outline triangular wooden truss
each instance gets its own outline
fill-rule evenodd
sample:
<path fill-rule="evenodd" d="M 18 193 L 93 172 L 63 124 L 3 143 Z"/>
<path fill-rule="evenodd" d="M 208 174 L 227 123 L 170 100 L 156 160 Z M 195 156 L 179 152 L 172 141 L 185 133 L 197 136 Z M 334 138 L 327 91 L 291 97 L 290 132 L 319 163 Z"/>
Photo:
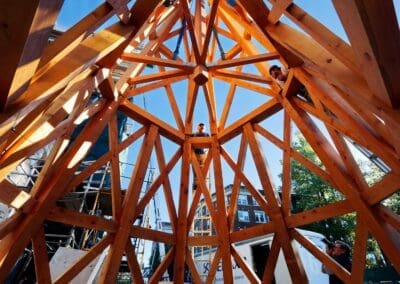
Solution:
<path fill-rule="evenodd" d="M 135 283 L 144 283 L 130 238 L 139 238 L 171 244 L 171 248 L 151 280 L 156 283 L 170 263 L 174 262 L 174 283 L 182 283 L 186 264 L 196 283 L 200 281 L 189 246 L 209 244 L 218 248 L 207 280 L 211 282 L 221 260 L 225 282 L 233 283 L 232 258 L 237 262 L 251 283 L 270 283 L 281 247 L 294 283 L 307 283 L 307 278 L 292 242 L 298 241 L 346 283 L 362 283 L 368 234 L 375 238 L 396 269 L 400 272 L 400 218 L 381 203 L 400 188 L 400 52 L 400 34 L 392 1 L 332 1 L 349 39 L 349 45 L 290 0 L 269 0 L 271 9 L 261 0 L 239 0 L 234 7 L 224 0 L 176 0 L 170 7 L 157 0 L 119 0 L 108 0 L 49 45 L 48 38 L 63 2 L 63 0 L 19 1 L 1 5 L 0 114 L 0 200 L 16 209 L 16 213 L 0 226 L 0 282 L 4 280 L 25 248 L 32 243 L 38 283 L 51 283 L 42 222 L 50 220 L 80 227 L 93 228 L 107 232 L 106 236 L 59 278 L 57 283 L 66 283 L 109 246 L 100 278 L 101 283 L 114 283 L 122 256 L 126 254 Z M 297 231 L 297 227 L 355 211 L 358 220 L 353 257 L 353 269 L 349 273 Z M 111 167 L 113 216 L 111 220 L 57 207 L 55 203 L 92 172 L 109 161 Z M 290 160 L 296 160 L 344 194 L 343 201 L 295 214 L 290 213 Z M 232 231 L 233 209 L 226 207 L 223 190 L 224 182 L 246 185 L 271 221 L 253 228 Z M 188 234 L 200 193 L 192 199 L 190 179 L 192 163 L 200 181 L 198 191 L 210 202 L 206 174 L 213 170 L 216 205 L 209 204 L 217 235 L 201 239 Z M 52 150 L 32 190 L 28 194 L 6 181 L 7 176 L 21 161 L 52 142 Z M 233 243 L 269 233 L 275 236 L 263 278 L 259 279 L 237 252 Z M 367 185 L 344 139 L 348 138 L 379 156 L 391 170 L 382 180 L 371 188 Z M 133 226 L 134 221 L 158 189 L 163 190 L 173 230 L 169 233 Z M 278 198 L 260 139 L 266 139 L 283 152 L 282 200 Z M 122 197 L 118 154 L 133 142 L 141 144 L 126 193 Z M 109 130 L 109 149 L 95 164 L 80 174 L 75 170 L 107 125 Z M 291 125 L 296 125 L 324 165 L 324 169 L 318 168 L 291 148 Z M 153 90 L 160 90 L 168 103 L 164 107 L 173 119 L 165 120 L 162 113 L 148 111 L 131 99 Z M 231 113 L 231 105 L 240 88 L 265 98 L 263 102 L 236 118 Z M 141 125 L 132 135 L 122 142 L 117 139 L 117 111 Z M 138 200 L 151 155 L 157 157 L 159 172 L 147 196 Z M 272 59 L 289 68 L 289 77 L 282 90 L 267 73 Z M 245 167 L 246 153 L 250 153 L 255 172 L 259 179 L 266 199 L 254 188 Z M 282 113 L 282 137 L 271 134 L 263 123 L 277 113 Z M 193 145 L 209 148 L 205 167 L 201 170 L 193 153 Z M 210 137 L 191 137 L 195 123 L 201 119 L 209 125 Z M 225 145 L 240 137 L 236 160 L 232 158 Z M 179 167 L 179 188 L 173 188 L 169 174 L 174 167 Z M 302 84 L 308 90 L 312 103 L 295 96 Z M 76 126 L 89 117 L 85 127 L 70 144 L 70 138 Z M 120 21 L 100 31 L 95 31 L 114 14 Z M 222 180 L 224 168 L 228 166 L 234 177 L 231 181 Z M 227 85 L 227 94 L 219 94 L 215 87 L 217 81 Z M 177 151 L 167 156 L 164 141 L 173 144 Z M 89 97 L 96 88 L 102 97 L 92 104 Z M 280 21 L 282 14 L 305 33 Z M 183 38 L 179 53 L 173 55 L 179 36 Z M 184 87 L 178 92 L 174 85 L 184 81 Z M 181 106 L 177 101 L 179 96 L 185 103 Z M 253 73 L 246 70 L 246 66 L 252 66 Z"/>

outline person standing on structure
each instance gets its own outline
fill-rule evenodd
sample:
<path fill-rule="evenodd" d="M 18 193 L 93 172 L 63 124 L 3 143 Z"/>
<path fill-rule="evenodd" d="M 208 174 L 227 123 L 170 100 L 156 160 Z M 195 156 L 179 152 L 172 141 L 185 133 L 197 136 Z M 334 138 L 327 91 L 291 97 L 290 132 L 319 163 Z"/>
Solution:
<path fill-rule="evenodd" d="M 269 69 L 269 73 L 272 79 L 279 85 L 282 90 L 288 78 L 288 70 L 283 66 L 281 67 L 277 65 L 272 65 Z M 303 84 L 299 90 L 298 89 L 297 97 L 309 103 L 313 104 L 312 100 L 309 95 L 304 85 Z"/>
<path fill-rule="evenodd" d="M 206 150 L 203 148 L 194 148 L 194 151 L 201 170 L 203 169 L 205 160 L 206 158 Z M 211 136 L 206 132 L 205 131 L 205 124 L 200 122 L 197 126 L 197 131 L 191 135 L 193 136 L 191 137 L 206 137 Z M 198 185 L 198 179 L 195 173 L 194 169 L 193 168 L 193 173 L 194 177 L 193 182 L 193 190 L 196 190 Z"/>

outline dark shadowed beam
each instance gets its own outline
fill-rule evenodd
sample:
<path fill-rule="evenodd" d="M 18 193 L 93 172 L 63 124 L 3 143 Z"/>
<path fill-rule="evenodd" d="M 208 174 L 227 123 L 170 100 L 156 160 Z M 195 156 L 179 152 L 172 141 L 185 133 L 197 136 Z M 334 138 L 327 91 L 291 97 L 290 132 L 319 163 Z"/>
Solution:
<path fill-rule="evenodd" d="M 4 110 L 6 106 L 8 98 L 13 97 L 17 97 L 25 91 L 29 84 L 31 79 L 37 68 L 43 50 L 47 44 L 48 39 L 63 2 L 63 0 L 34 0 L 30 1 L 20 0 L 5 0 L 0 2 L 0 55 L 0 111 Z"/>
<path fill-rule="evenodd" d="M 396 108 L 400 108 L 400 72 L 399 68 L 400 64 L 400 32 L 393 4 L 393 1 L 381 1 L 375 0 L 367 1 L 355 0 L 351 1 L 335 0 L 333 2 L 355 53 L 360 66 L 360 71 L 367 82 L 369 87 L 377 97 L 390 106 Z"/>
<path fill-rule="evenodd" d="M 264 2 L 263 1 L 245 0 L 241 0 L 239 1 L 245 9 L 254 20 L 262 29 L 266 27 L 269 23 L 268 18 L 270 12 L 268 8 Z"/>

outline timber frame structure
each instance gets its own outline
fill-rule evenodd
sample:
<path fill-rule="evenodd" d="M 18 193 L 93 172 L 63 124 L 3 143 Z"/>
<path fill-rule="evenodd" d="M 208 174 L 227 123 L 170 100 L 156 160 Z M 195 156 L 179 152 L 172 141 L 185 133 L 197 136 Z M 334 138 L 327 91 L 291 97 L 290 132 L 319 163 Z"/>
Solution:
<path fill-rule="evenodd" d="M 50 44 L 48 40 L 64 0 L 13 0 L 0 3 L 0 55 L 0 201 L 16 209 L 16 213 L 0 226 L 0 283 L 4 280 L 26 247 L 32 245 L 38 283 L 67 283 L 105 249 L 109 249 L 100 276 L 100 283 L 115 283 L 121 258 L 126 255 L 135 284 L 144 282 L 130 238 L 146 239 L 173 245 L 149 281 L 156 283 L 170 264 L 174 263 L 174 283 L 183 283 L 185 265 L 190 271 L 195 283 L 201 282 L 189 247 L 197 245 L 218 246 L 207 280 L 210 284 L 221 261 L 225 283 L 233 283 L 232 258 L 237 262 L 251 283 L 271 283 L 279 250 L 283 251 L 293 283 L 307 283 L 307 276 L 293 244 L 296 240 L 346 283 L 362 283 L 365 268 L 367 239 L 374 237 L 396 270 L 400 272 L 400 218 L 383 202 L 400 189 L 400 36 L 393 1 L 331 0 L 349 39 L 347 43 L 290 0 L 270 0 L 267 6 L 262 0 L 239 0 L 234 7 L 224 0 L 178 0 L 167 6 L 159 0 L 107 0 Z M 105 231 L 104 237 L 58 279 L 51 279 L 42 224 L 46 220 Z M 348 272 L 295 229 L 304 225 L 353 212 L 357 217 L 352 270 Z M 59 209 L 56 202 L 98 168 L 109 162 L 111 166 L 112 219 Z M 290 210 L 291 160 L 297 161 L 331 185 L 344 196 L 343 200 L 294 214 Z M 244 184 L 268 216 L 271 222 L 233 232 L 232 219 L 236 205 L 226 207 L 223 192 L 224 172 L 228 169 L 232 173 L 233 193 L 237 195 L 240 184 Z M 8 182 L 7 176 L 21 161 L 50 143 L 53 147 L 31 192 L 25 192 Z M 274 238 L 262 280 L 235 250 L 234 243 L 274 232 Z M 163 192 L 173 232 L 168 233 L 132 225 L 157 190 Z M 367 184 L 346 142 L 346 137 L 368 149 L 382 160 L 391 170 L 372 187 Z M 197 203 L 202 195 L 207 203 L 216 231 L 215 235 L 199 238 L 189 234 Z M 120 179 L 119 153 L 134 142 L 139 148 L 130 182 L 122 199 Z M 282 180 L 282 197 L 278 197 L 268 164 L 268 152 L 264 151 L 263 141 L 267 141 L 283 153 Z M 109 151 L 84 171 L 75 171 L 105 127 L 109 132 Z M 148 111 L 129 99 L 155 90 L 167 99 L 164 108 L 173 119 L 165 120 L 160 112 Z M 264 98 L 264 102 L 230 120 L 231 108 L 239 89 Z M 319 167 L 290 147 L 294 124 L 325 166 Z M 117 113 L 122 113 L 140 125 L 124 142 L 117 139 Z M 149 159 L 154 155 L 157 160 L 159 172 L 145 197 L 139 197 Z M 283 90 L 270 77 L 267 69 L 275 59 L 290 70 Z M 282 115 L 282 138 L 268 130 L 268 119 L 277 114 Z M 190 137 L 200 116 L 209 127 L 210 137 Z M 193 151 L 193 146 L 209 148 L 205 165 L 201 170 Z M 206 177 L 211 168 L 215 177 L 213 184 L 217 199 L 216 205 L 212 204 Z M 264 192 L 265 199 L 253 185 L 254 172 L 248 175 L 246 163 L 251 163 Z M 313 103 L 307 102 L 296 95 L 302 85 L 307 89 Z M 192 166 L 200 181 L 197 191 L 191 191 Z M 100 31 L 96 30 L 115 14 L 120 20 Z M 73 130 L 86 119 L 86 127 L 71 141 Z M 239 140 L 236 159 L 229 151 L 229 143 Z M 171 171 L 178 168 L 179 178 L 178 187 L 173 187 Z M 174 55 L 173 44 L 180 36 L 182 41 L 180 54 Z M 92 102 L 89 97 L 96 88 L 102 93 L 101 100 Z M 282 14 L 300 29 L 296 29 L 280 21 Z M 221 82 L 227 85 L 226 95 L 214 87 Z M 186 81 L 185 90 L 177 93 L 174 85 Z M 225 45 L 224 54 L 218 57 L 218 47 Z M 127 69 L 117 70 L 120 62 L 126 62 Z M 201 115 L 197 114 L 200 100 L 204 105 Z M 171 144 L 176 150 L 171 154 L 166 153 Z M 121 72 L 117 80 L 112 80 L 114 72 Z M 149 65 L 153 65 L 153 72 L 145 73 Z"/>

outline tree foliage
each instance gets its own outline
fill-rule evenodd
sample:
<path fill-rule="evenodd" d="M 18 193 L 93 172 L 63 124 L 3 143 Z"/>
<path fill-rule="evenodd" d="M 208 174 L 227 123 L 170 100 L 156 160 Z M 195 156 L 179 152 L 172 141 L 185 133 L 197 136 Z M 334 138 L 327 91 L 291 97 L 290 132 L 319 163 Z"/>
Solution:
<path fill-rule="evenodd" d="M 298 162 L 292 159 L 291 164 L 292 194 L 292 209 L 293 213 L 300 212 L 311 209 L 320 207 L 338 201 L 343 200 L 344 196 L 325 181 Z M 344 215 L 309 224 L 302 228 L 321 233 L 331 240 L 341 240 L 354 246 L 356 223 L 356 213 L 350 213 Z M 312 162 L 317 166 L 324 169 L 324 166 L 316 154 L 306 140 L 299 134 L 295 136 L 292 148 L 301 154 Z M 370 238 L 367 247 L 367 267 L 374 267 L 386 264 L 381 253 L 379 246 L 375 240 Z M 377 167 L 370 163 L 364 161 L 359 163 L 362 171 L 368 184 L 372 185 L 384 175 Z M 400 206 L 400 194 L 396 193 L 390 198 L 384 201 L 384 205 L 392 209 L 395 213 L 399 214 Z"/>

